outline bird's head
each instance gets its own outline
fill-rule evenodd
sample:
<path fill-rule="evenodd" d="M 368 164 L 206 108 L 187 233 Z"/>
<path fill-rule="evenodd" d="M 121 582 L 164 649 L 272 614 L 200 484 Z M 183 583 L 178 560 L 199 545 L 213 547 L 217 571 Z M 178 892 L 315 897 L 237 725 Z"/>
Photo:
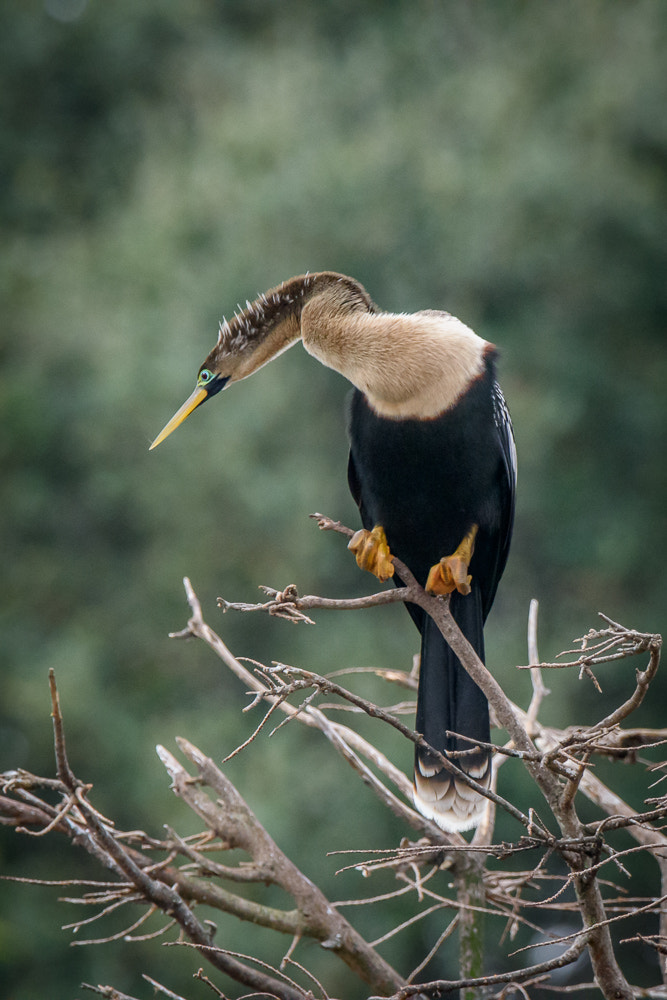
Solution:
<path fill-rule="evenodd" d="M 333 272 L 319 272 L 293 278 L 259 297 L 231 319 L 220 324 L 218 342 L 200 367 L 194 391 L 169 421 L 150 446 L 151 451 L 168 436 L 200 405 L 231 383 L 246 378 L 298 340 L 302 335 L 301 323 L 304 307 L 318 299 L 325 307 L 324 314 L 345 309 L 371 310 L 373 306 L 367 293 L 355 280 Z"/>
<path fill-rule="evenodd" d="M 220 324 L 217 344 L 205 359 L 199 370 L 195 389 L 150 445 L 150 451 L 161 443 L 198 407 L 231 383 L 247 377 L 297 340 L 300 334 L 300 317 L 304 278 L 287 282 L 251 303 L 229 321 L 225 320 Z"/>
<path fill-rule="evenodd" d="M 168 422 L 152 443 L 149 450 L 153 450 L 167 437 L 200 405 L 223 389 L 230 380 L 230 376 L 217 372 L 208 366 L 208 358 L 199 371 L 195 388 L 188 398 Z"/>

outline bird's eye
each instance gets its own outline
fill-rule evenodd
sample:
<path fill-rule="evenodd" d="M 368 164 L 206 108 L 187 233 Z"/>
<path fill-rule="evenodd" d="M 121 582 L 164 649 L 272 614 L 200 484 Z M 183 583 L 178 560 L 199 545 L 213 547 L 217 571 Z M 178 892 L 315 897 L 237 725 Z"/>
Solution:
<path fill-rule="evenodd" d="M 208 369 L 202 369 L 198 376 L 198 386 L 205 386 L 211 382 L 214 377 L 212 372 Z"/>

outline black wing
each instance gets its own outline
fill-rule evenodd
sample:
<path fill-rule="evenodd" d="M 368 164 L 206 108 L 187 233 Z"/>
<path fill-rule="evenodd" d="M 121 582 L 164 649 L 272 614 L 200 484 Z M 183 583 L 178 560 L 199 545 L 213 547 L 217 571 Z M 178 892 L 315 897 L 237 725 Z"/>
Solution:
<path fill-rule="evenodd" d="M 507 558 L 511 541 L 514 519 L 517 477 L 517 454 L 511 419 L 500 385 L 494 380 L 492 399 L 493 403 L 493 415 L 503 462 L 504 480 L 501 486 L 501 497 L 502 515 L 501 536 L 499 540 L 497 580 L 501 577 Z"/>
<path fill-rule="evenodd" d="M 348 468 L 347 472 L 348 484 L 351 495 L 359 509 L 363 526 L 370 529 L 374 526 L 368 523 L 369 518 L 363 502 L 363 497 L 361 485 L 351 449 L 348 458 Z"/>

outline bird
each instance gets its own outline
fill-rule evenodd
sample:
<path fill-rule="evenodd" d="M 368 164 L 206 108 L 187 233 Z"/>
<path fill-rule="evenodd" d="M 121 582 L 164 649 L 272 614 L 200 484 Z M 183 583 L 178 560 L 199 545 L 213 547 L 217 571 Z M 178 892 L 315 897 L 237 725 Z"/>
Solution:
<path fill-rule="evenodd" d="M 516 450 L 510 416 L 496 376 L 497 348 L 448 312 L 429 309 L 406 314 L 381 311 L 358 280 L 332 270 L 297 275 L 266 292 L 219 325 L 217 342 L 199 369 L 195 389 L 150 445 L 153 450 L 197 408 L 226 387 L 249 376 L 299 341 L 317 361 L 343 375 L 352 385 L 347 414 L 349 444 L 348 483 L 363 524 L 349 542 L 359 565 L 382 580 L 397 579 L 393 559 L 398 558 L 431 594 L 449 595 L 451 616 L 484 662 L 484 626 L 506 563 L 513 528 L 516 484 Z M 430 749 L 415 745 L 413 800 L 420 813 L 447 831 L 463 831 L 479 826 L 487 799 L 460 777 L 462 771 L 486 790 L 491 782 L 489 703 L 450 648 L 430 616 L 410 602 L 407 608 L 422 637 L 415 726 Z M 443 766 L 440 754 L 449 759 L 454 767 Z"/>

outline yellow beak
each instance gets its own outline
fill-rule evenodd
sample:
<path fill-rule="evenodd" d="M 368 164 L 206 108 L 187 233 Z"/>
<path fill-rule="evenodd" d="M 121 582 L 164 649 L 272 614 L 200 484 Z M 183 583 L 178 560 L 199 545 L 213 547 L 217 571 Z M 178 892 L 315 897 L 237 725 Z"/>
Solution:
<path fill-rule="evenodd" d="M 203 388 L 197 386 L 191 395 L 169 421 L 158 435 L 150 446 L 149 450 L 154 449 L 180 425 L 199 405 L 205 401 L 208 396 L 207 391 Z"/>

